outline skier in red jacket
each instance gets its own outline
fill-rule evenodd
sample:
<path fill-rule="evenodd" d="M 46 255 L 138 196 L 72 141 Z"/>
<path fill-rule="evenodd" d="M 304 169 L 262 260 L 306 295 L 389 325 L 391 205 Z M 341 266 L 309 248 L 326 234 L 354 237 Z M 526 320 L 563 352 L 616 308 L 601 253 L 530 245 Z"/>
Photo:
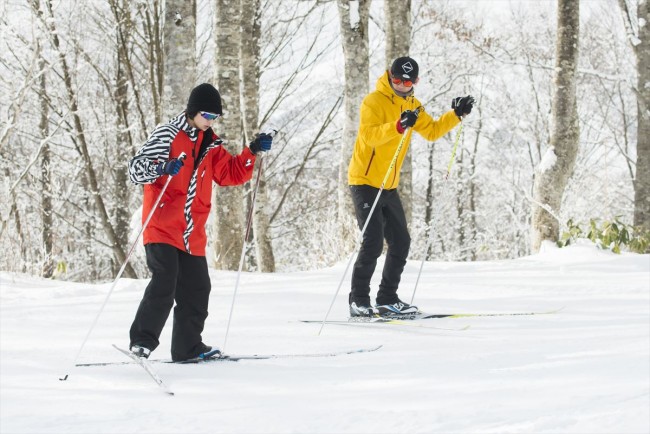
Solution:
<path fill-rule="evenodd" d="M 173 177 L 145 230 L 143 239 L 148 267 L 153 273 L 130 329 L 130 350 L 141 357 L 147 357 L 159 344 L 159 337 L 175 301 L 171 349 L 172 359 L 176 361 L 198 357 L 211 351 L 211 347 L 204 344 L 201 336 L 208 313 L 208 303 L 211 286 L 205 254 L 206 240 L 205 226 L 211 206 L 212 188 L 213 181 L 221 186 L 240 185 L 251 179 L 256 153 L 271 150 L 272 136 L 260 133 L 238 156 L 231 155 L 221 146 L 222 142 L 212 129 L 215 120 L 222 115 L 221 99 L 217 89 L 205 82 L 192 90 L 185 110 L 165 124 L 155 128 L 146 142 L 129 163 L 129 178 L 136 184 L 144 184 L 143 223 L 169 177 Z M 177 158 L 183 153 L 187 154 L 185 160 Z"/>

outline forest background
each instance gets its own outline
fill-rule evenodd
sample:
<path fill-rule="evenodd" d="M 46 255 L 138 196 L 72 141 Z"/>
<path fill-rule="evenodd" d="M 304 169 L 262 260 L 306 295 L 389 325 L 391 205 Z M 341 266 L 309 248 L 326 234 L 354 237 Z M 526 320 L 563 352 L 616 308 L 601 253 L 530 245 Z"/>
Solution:
<path fill-rule="evenodd" d="M 450 176 L 445 179 L 457 130 L 431 144 L 414 135 L 400 191 L 408 213 L 412 239 L 411 260 L 464 261 L 517 258 L 534 252 L 535 177 L 552 144 L 558 9 L 557 1 L 311 0 L 195 0 L 107 0 L 1 0 L 0 5 L 0 169 L 2 177 L 0 269 L 71 280 L 90 281 L 112 279 L 123 262 L 139 228 L 142 188 L 129 183 L 126 164 L 155 127 L 183 109 L 192 86 L 211 81 L 222 93 L 225 115 L 214 128 L 235 153 L 259 130 L 278 129 L 272 152 L 256 162 L 263 165 L 250 244 L 243 241 L 254 182 L 240 188 L 216 189 L 209 229 L 211 265 L 223 269 L 237 269 L 241 250 L 246 248 L 246 269 L 271 272 L 312 269 L 332 265 L 353 252 L 356 235 L 344 177 L 358 119 L 359 104 L 394 57 L 409 54 L 421 65 L 416 96 L 435 118 L 449 110 L 452 98 L 472 94 L 478 103 L 464 122 Z M 566 222 L 613 221 L 650 227 L 648 211 L 641 209 L 639 173 L 648 178 L 648 164 L 639 166 L 637 144 L 641 113 L 649 113 L 641 98 L 649 90 L 639 86 L 639 62 L 648 51 L 644 38 L 646 3 L 629 0 L 562 1 L 580 14 L 575 93 L 579 131 L 577 154 L 558 208 L 551 209 L 560 232 L 569 229 Z M 138 248 L 124 274 L 128 277 L 146 277 L 143 249 Z"/>

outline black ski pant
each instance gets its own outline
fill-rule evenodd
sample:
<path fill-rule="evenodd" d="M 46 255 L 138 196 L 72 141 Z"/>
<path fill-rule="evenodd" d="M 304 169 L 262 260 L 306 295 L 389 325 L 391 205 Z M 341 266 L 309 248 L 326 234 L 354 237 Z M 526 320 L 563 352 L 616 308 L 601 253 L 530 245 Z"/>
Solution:
<path fill-rule="evenodd" d="M 175 301 L 171 348 L 172 360 L 183 360 L 195 357 L 205 350 L 201 336 L 208 313 L 208 304 L 211 285 L 205 256 L 193 256 L 168 244 L 152 243 L 145 246 L 147 264 L 152 274 L 152 278 L 145 291 L 130 330 L 130 346 L 137 344 L 153 351 L 159 344 L 160 335 Z"/>
<path fill-rule="evenodd" d="M 388 247 L 380 284 L 376 299 L 377 305 L 392 304 L 398 302 L 397 290 L 410 248 L 410 236 L 408 232 L 405 214 L 397 190 L 383 190 L 364 234 L 359 253 L 353 268 L 351 285 L 350 302 L 356 302 L 361 305 L 370 305 L 370 282 L 376 267 L 377 260 L 382 252 L 385 238 Z M 362 230 L 378 193 L 379 189 L 366 185 L 352 185 L 350 188 L 358 225 Z"/>

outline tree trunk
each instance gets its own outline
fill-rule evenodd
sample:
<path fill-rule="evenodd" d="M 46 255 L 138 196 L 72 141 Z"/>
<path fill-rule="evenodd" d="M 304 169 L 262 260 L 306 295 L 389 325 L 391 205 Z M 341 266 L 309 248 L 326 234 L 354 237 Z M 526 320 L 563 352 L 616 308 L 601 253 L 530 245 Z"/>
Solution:
<path fill-rule="evenodd" d="M 52 206 L 52 190 L 50 164 L 51 158 L 49 143 L 44 143 L 41 152 L 41 207 L 42 229 L 43 257 L 43 262 L 41 272 L 42 277 L 49 278 L 53 276 L 55 268 L 53 257 L 53 229 Z M 45 71 L 47 66 L 44 58 L 39 56 L 40 86 L 40 116 L 39 129 L 42 140 L 46 140 L 49 133 L 48 123 L 49 115 L 49 105 L 46 97 L 47 93 L 47 83 Z M 40 44 L 37 44 L 37 49 L 40 53 Z"/>
<path fill-rule="evenodd" d="M 385 23 L 386 45 L 385 53 L 386 55 L 386 69 L 390 69 L 393 60 L 399 57 L 408 56 L 410 51 L 411 23 L 411 0 L 384 0 Z M 400 197 L 406 216 L 407 223 L 411 224 L 412 216 L 412 153 L 409 147 L 400 172 Z"/>
<path fill-rule="evenodd" d="M 239 0 L 234 4 L 226 0 L 216 0 L 216 27 L 217 31 L 216 50 L 216 81 L 221 96 L 224 115 L 220 122 L 215 124 L 215 128 L 220 128 L 216 133 L 223 139 L 228 141 L 223 145 L 231 154 L 239 154 L 242 148 L 240 86 L 240 58 L 241 32 L 240 19 L 241 15 Z M 214 250 L 215 254 L 215 268 L 227 270 L 237 270 L 241 253 L 245 227 L 243 207 L 244 186 L 216 187 L 213 202 L 216 209 Z"/>
<path fill-rule="evenodd" d="M 166 0 L 164 15 L 164 50 L 165 56 L 163 61 L 164 67 L 163 107 L 164 120 L 169 119 L 180 112 L 184 108 L 190 91 L 197 81 L 197 65 L 195 53 L 196 48 L 196 0 Z"/>
<path fill-rule="evenodd" d="M 371 0 L 337 0 L 345 62 L 345 82 L 344 91 L 345 121 L 343 131 L 343 142 L 341 148 L 341 159 L 339 165 L 338 204 L 338 219 L 341 237 L 342 254 L 346 254 L 356 238 L 357 231 L 354 219 L 354 209 L 349 191 L 347 173 L 352 154 L 359 122 L 359 109 L 362 101 L 368 92 L 369 56 L 368 29 L 369 9 Z"/>
<path fill-rule="evenodd" d="M 560 210 L 562 197 L 569 179 L 572 174 L 579 145 L 579 129 L 576 99 L 576 72 L 578 60 L 579 26 L 579 3 L 574 0 L 558 0 L 558 19 L 556 49 L 556 61 L 552 110 L 553 128 L 551 132 L 550 146 L 536 169 L 533 193 L 535 202 L 533 206 L 531 248 L 534 252 L 538 252 L 543 240 L 557 241 L 559 237 L 559 223 L 555 215 Z"/>
<path fill-rule="evenodd" d="M 429 168 L 429 176 L 427 184 L 426 196 L 425 219 L 427 226 L 427 242 L 428 248 L 424 253 L 424 257 L 427 260 L 431 260 L 432 245 L 429 245 L 429 239 L 433 239 L 432 231 L 434 230 L 434 210 L 441 208 L 438 206 L 434 206 L 435 202 L 434 191 L 435 193 L 434 171 L 435 141 L 429 148 L 427 157 Z"/>
<path fill-rule="evenodd" d="M 243 89 L 244 123 L 245 137 L 252 140 L 259 127 L 259 88 L 260 66 L 260 43 L 261 21 L 260 0 L 242 0 L 242 11 L 248 11 L 247 15 L 242 17 L 242 29 L 241 33 L 248 36 L 242 39 L 241 55 L 242 63 Z M 253 218 L 253 231 L 255 240 L 257 264 L 261 272 L 275 272 L 275 261 L 270 233 L 269 201 L 264 170 L 261 171 Z M 263 162 L 263 158 L 256 159 L 257 171 Z"/>
<path fill-rule="evenodd" d="M 114 161 L 126 161 L 126 154 L 125 149 L 133 149 L 133 142 L 130 132 L 129 123 L 130 119 L 128 99 L 128 79 L 125 69 L 125 65 L 127 61 L 124 57 L 125 50 L 118 50 L 117 57 L 115 99 L 116 110 L 117 114 L 116 121 L 116 142 L 117 146 L 113 146 L 110 152 Z M 130 215 L 128 207 L 129 201 L 130 184 L 127 171 L 122 164 L 112 170 L 114 203 L 114 220 L 115 230 L 119 245 L 125 249 L 129 249 Z M 127 42 L 130 38 L 131 28 L 125 26 L 121 31 Z M 113 262 L 113 273 L 117 275 L 122 263 Z"/>
<path fill-rule="evenodd" d="M 479 115 L 478 124 L 476 128 L 476 135 L 474 141 L 473 149 L 469 159 L 468 196 L 468 209 L 467 224 L 472 242 L 470 257 L 468 259 L 476 262 L 478 253 L 477 239 L 477 235 L 479 231 L 476 217 L 477 213 L 477 208 L 476 204 L 478 199 L 477 197 L 476 172 L 476 163 L 480 136 L 482 128 L 482 118 L 480 115 L 480 102 L 479 107 L 475 108 L 478 115 Z"/>
<path fill-rule="evenodd" d="M 646 85 L 650 82 L 650 29 L 648 25 L 650 18 L 650 7 L 646 1 L 638 1 L 636 14 L 633 13 L 625 0 L 618 0 L 622 11 L 628 37 L 636 57 L 637 67 L 637 150 L 636 171 L 634 179 L 635 200 L 634 207 L 634 225 L 641 229 L 650 230 L 650 86 Z"/>
<path fill-rule="evenodd" d="M 144 37 L 146 45 L 146 53 L 149 79 L 147 83 L 149 87 L 153 105 L 154 123 L 157 125 L 162 122 L 163 114 L 163 102 L 162 104 L 164 81 L 164 47 L 162 29 L 163 14 L 161 0 L 152 0 L 149 2 L 144 2 L 141 7 L 143 16 L 143 23 Z"/>
<path fill-rule="evenodd" d="M 463 259 L 462 256 L 466 242 L 465 223 L 464 218 L 466 197 L 463 190 L 464 190 L 466 186 L 464 182 L 470 176 L 465 174 L 466 171 L 464 157 L 465 159 L 465 150 L 461 147 L 457 161 L 457 176 L 458 182 L 454 186 L 457 193 L 454 195 L 456 204 L 455 209 L 456 213 L 452 225 L 456 236 L 457 252 L 454 259 L 459 261 Z"/>
<path fill-rule="evenodd" d="M 650 231 L 650 87 L 647 83 L 650 83 L 650 6 L 646 0 L 638 3 L 637 15 L 639 19 L 644 21 L 644 25 L 639 25 L 639 44 L 634 47 L 637 57 L 637 70 L 638 74 L 637 81 L 638 95 L 637 100 L 638 126 L 636 172 L 634 187 L 635 187 L 635 194 L 634 225 Z"/>
<path fill-rule="evenodd" d="M 109 0 L 109 5 L 116 23 L 116 42 L 118 54 L 124 63 L 124 67 L 133 93 L 134 99 L 133 103 L 138 116 L 138 120 L 141 131 L 147 132 L 146 121 L 146 116 L 144 112 L 142 101 L 140 87 L 136 79 L 134 69 L 135 69 L 130 56 L 134 56 L 128 40 L 134 27 L 134 22 L 132 18 L 128 2 L 119 0 Z M 133 148 L 133 152 L 137 151 Z"/>

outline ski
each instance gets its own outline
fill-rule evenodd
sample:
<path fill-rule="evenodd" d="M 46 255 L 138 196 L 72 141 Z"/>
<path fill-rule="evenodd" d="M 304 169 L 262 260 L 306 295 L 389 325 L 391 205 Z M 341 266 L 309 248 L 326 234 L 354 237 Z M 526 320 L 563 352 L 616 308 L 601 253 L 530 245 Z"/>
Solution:
<path fill-rule="evenodd" d="M 240 355 L 216 355 L 206 358 L 198 358 L 181 361 L 174 361 L 170 359 L 147 359 L 147 364 L 154 363 L 179 364 L 192 364 L 218 362 L 235 362 L 243 360 L 266 360 L 270 359 L 324 357 L 333 357 L 352 354 L 373 352 L 380 349 L 383 345 L 378 346 L 358 349 L 317 353 L 276 354 Z M 79 363 L 75 365 L 80 367 L 119 365 L 133 364 L 129 361 L 121 361 L 117 362 L 109 362 Z M 128 355 L 134 360 L 132 356 Z"/>
<path fill-rule="evenodd" d="M 333 352 L 313 353 L 284 354 L 250 355 L 215 355 L 211 357 L 203 358 L 196 358 L 183 361 L 161 360 L 156 361 L 160 363 L 187 364 L 192 364 L 225 361 L 256 360 L 260 360 L 292 358 L 314 358 L 333 357 L 351 354 L 373 352 L 379 350 L 383 345 L 379 345 L 374 347 L 349 350 L 337 351 Z"/>
<path fill-rule="evenodd" d="M 141 358 L 137 356 L 131 352 L 123 349 L 113 344 L 113 347 L 128 357 L 144 369 L 148 374 L 165 393 L 173 396 L 174 394 L 167 386 L 153 369 L 147 360 L 148 359 Z"/>
<path fill-rule="evenodd" d="M 528 316 L 556 314 L 564 308 L 554 310 L 548 311 L 514 312 L 478 313 L 447 313 L 443 314 L 420 312 L 408 314 L 399 314 L 384 316 L 360 317 L 349 317 L 348 320 L 329 320 L 324 323 L 329 324 L 365 324 L 370 323 L 389 324 L 413 326 L 419 326 L 429 328 L 437 328 L 425 326 L 418 322 L 418 320 L 452 318 L 490 317 L 507 316 Z M 322 320 L 300 320 L 300 322 L 307 323 L 322 323 Z M 439 328 L 443 330 L 466 330 L 469 326 L 457 329 Z"/>
<path fill-rule="evenodd" d="M 441 314 L 437 314 L 421 313 L 412 319 L 427 319 L 450 318 L 486 317 L 511 316 L 527 316 L 544 315 L 555 314 L 561 311 L 564 308 L 560 308 L 549 311 L 540 311 L 518 312 L 502 312 L 488 313 L 490 312 L 482 313 L 463 313 Z M 412 318 L 405 318 L 410 319 Z"/>
<path fill-rule="evenodd" d="M 391 325 L 411 327 L 434 330 L 455 331 L 463 331 L 469 329 L 471 325 L 467 325 L 463 327 L 437 327 L 428 325 L 413 321 L 412 318 L 402 319 L 398 319 L 383 317 L 353 317 L 347 320 L 329 320 L 324 323 L 326 324 L 343 325 L 349 325 L 353 326 L 358 325 L 366 325 L 370 324 L 383 325 Z M 299 320 L 303 323 L 315 323 L 322 324 L 322 320 Z"/>

